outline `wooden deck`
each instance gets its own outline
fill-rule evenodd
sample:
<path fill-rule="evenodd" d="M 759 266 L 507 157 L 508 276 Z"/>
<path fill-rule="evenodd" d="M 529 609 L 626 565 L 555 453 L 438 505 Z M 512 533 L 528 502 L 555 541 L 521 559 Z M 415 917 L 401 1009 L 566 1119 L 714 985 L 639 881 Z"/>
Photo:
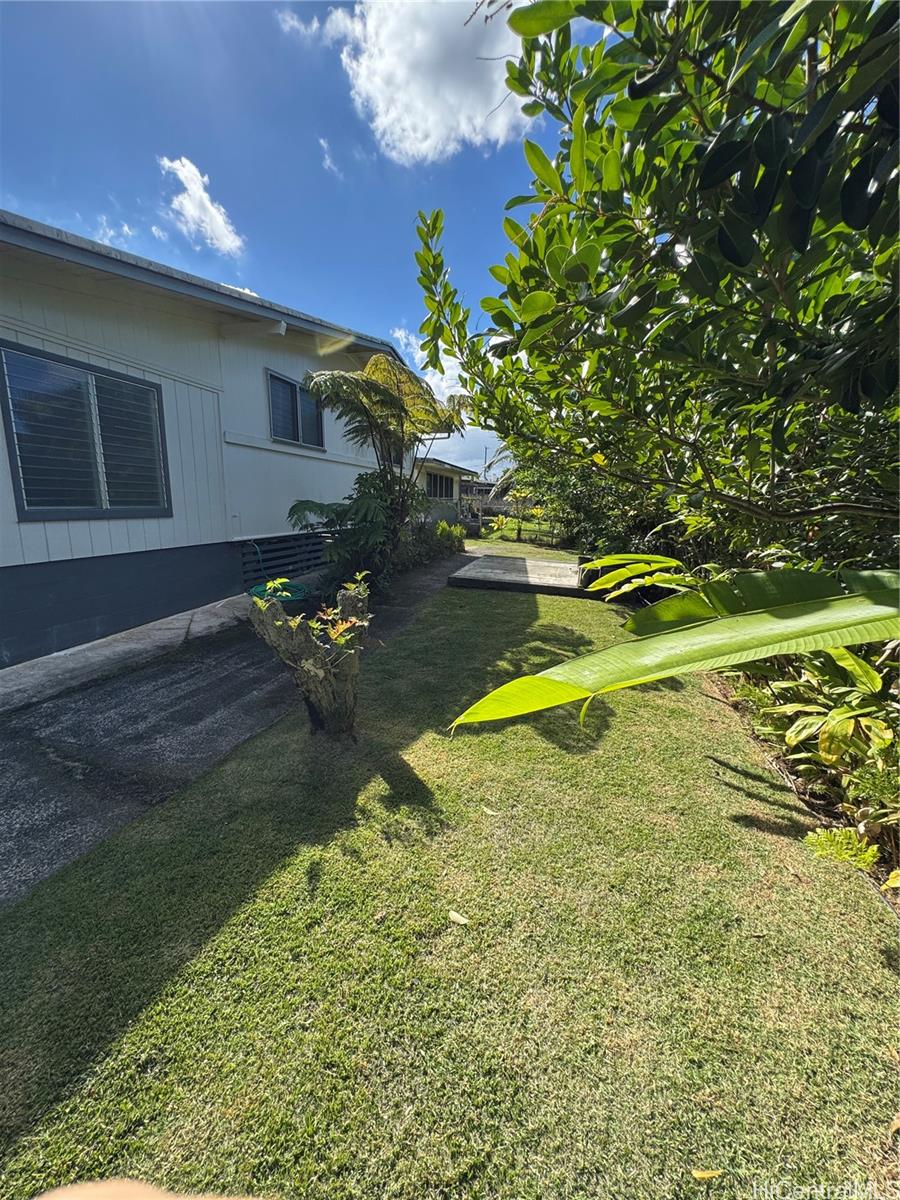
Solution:
<path fill-rule="evenodd" d="M 586 591 L 580 587 L 578 582 L 579 570 L 577 564 L 486 554 L 449 575 L 447 586 L 505 590 L 581 597 L 589 599 L 599 599 L 599 593 Z"/>

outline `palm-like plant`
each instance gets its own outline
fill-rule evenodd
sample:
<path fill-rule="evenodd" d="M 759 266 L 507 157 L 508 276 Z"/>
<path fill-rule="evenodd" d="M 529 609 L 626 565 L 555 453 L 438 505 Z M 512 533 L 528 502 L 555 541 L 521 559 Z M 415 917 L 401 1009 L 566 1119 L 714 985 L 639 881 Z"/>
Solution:
<path fill-rule="evenodd" d="M 452 396 L 445 400 L 438 398 L 428 384 L 397 358 L 386 354 L 374 354 L 361 371 L 322 371 L 311 375 L 307 385 L 322 405 L 341 418 L 345 439 L 361 448 L 372 447 L 377 464 L 378 498 L 389 546 L 395 544 L 411 513 L 416 492 L 417 457 L 428 454 L 436 436 L 462 431 L 462 396 Z M 297 528 L 308 524 L 308 517 L 336 516 L 342 526 L 353 525 L 357 516 L 371 523 L 373 498 L 368 487 L 363 508 L 357 513 L 353 500 L 335 507 L 302 500 L 293 504 L 288 517 Z M 325 510 L 342 509 L 337 515 Z"/>

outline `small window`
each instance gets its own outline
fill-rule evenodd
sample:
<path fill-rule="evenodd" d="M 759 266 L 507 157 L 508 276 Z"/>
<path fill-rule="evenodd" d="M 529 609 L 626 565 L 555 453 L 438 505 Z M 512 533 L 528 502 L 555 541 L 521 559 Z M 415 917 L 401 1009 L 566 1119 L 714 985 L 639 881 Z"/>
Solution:
<path fill-rule="evenodd" d="M 453 477 L 430 472 L 426 473 L 426 492 L 429 497 L 435 499 L 447 499 L 452 500 L 454 496 Z"/>
<path fill-rule="evenodd" d="M 307 390 L 295 382 L 269 372 L 268 379 L 272 438 L 315 447 L 324 448 L 323 423 L 321 403 Z"/>
<path fill-rule="evenodd" d="M 160 394 L 158 386 L 40 354 L 3 348 L 2 356 L 5 410 L 10 456 L 20 518 L 37 520 L 169 515 L 162 429 Z"/>

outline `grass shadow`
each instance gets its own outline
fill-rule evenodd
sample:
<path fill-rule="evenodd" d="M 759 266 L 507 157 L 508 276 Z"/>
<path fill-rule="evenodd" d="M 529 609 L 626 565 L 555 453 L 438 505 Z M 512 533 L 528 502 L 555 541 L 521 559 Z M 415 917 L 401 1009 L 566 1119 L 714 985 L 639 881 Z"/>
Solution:
<path fill-rule="evenodd" d="M 512 673 L 511 659 L 524 670 L 542 669 L 566 650 L 574 654 L 585 641 L 572 630 L 534 626 L 538 606 L 532 595 L 447 592 L 434 604 L 422 606 L 409 629 L 369 657 L 362 671 L 359 742 L 349 747 L 311 736 L 299 709 L 247 743 L 218 766 L 39 885 L 27 897 L 0 912 L 0 1118 L 0 1152 L 28 1133 L 47 1111 L 66 1097 L 137 1017 L 299 846 L 325 846 L 339 833 L 355 826 L 358 795 L 378 776 L 388 788 L 385 808 L 404 814 L 398 836 L 433 836 L 446 822 L 434 795 L 402 754 L 426 732 L 445 729 L 451 717 Z M 314 860 L 306 874 L 308 895 L 318 888 L 323 866 Z"/>
<path fill-rule="evenodd" d="M 742 813 L 731 815 L 728 819 L 744 828 L 771 835 L 789 838 L 799 838 L 809 832 L 809 825 L 794 818 L 774 818 Z"/>

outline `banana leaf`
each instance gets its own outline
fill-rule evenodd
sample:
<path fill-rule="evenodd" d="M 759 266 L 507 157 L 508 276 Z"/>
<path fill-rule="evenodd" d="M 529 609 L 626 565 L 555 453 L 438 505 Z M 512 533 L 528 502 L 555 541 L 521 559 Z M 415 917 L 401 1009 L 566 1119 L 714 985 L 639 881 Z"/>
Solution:
<path fill-rule="evenodd" d="M 717 616 L 713 607 L 696 605 L 696 596 L 669 597 L 659 603 L 668 606 L 663 621 L 644 620 L 640 625 L 652 632 L 563 663 L 535 675 L 511 680 L 474 704 L 456 719 L 454 726 L 515 717 L 569 703 L 585 701 L 595 695 L 692 672 L 702 672 L 751 663 L 769 657 L 900 638 L 900 574 L 886 572 L 848 572 L 843 582 L 853 590 L 840 593 L 837 580 L 829 580 L 836 595 L 823 595 L 822 577 L 809 576 L 808 599 L 797 599 L 802 592 L 802 572 L 790 570 L 779 584 L 779 571 L 768 572 L 765 588 L 748 588 L 742 598 L 745 604 L 754 593 L 765 597 L 769 606 Z M 683 613 L 673 612 L 673 601 L 684 600 Z M 772 605 L 782 595 L 787 602 Z"/>

